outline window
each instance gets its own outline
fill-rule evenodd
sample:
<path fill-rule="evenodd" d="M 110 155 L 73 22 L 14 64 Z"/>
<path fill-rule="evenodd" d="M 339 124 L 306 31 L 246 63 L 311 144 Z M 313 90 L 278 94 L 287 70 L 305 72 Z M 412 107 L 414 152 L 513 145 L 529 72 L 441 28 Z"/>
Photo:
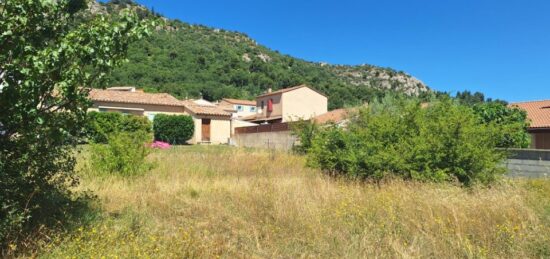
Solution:
<path fill-rule="evenodd" d="M 263 111 L 265 104 L 264 106 L 264 101 L 261 101 L 261 108 Z"/>
<path fill-rule="evenodd" d="M 250 112 L 255 112 L 256 111 L 256 107 L 252 106 L 250 108 Z"/>
<path fill-rule="evenodd" d="M 268 102 L 267 106 L 267 110 L 268 112 L 272 112 L 273 110 L 273 99 L 269 99 Z"/>
<path fill-rule="evenodd" d="M 237 111 L 243 111 L 243 107 L 240 105 L 237 106 Z"/>

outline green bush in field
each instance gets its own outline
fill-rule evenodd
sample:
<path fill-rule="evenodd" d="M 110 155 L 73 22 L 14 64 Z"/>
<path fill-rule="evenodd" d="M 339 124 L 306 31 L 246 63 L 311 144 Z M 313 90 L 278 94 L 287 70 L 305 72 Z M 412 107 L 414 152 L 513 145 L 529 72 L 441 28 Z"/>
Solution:
<path fill-rule="evenodd" d="M 351 121 L 347 129 L 335 127 L 326 128 L 314 136 L 308 157 L 310 165 L 324 170 L 330 173 L 360 178 L 370 178 L 379 179 L 389 175 L 410 179 L 425 181 L 458 181 L 466 185 L 476 182 L 490 183 L 505 171 L 499 163 L 506 157 L 504 153 L 495 149 L 500 140 L 500 127 L 480 122 L 471 108 L 457 104 L 450 100 L 439 101 L 422 108 L 419 101 L 387 98 L 379 103 L 374 103 L 367 108 L 360 110 L 356 117 Z"/>
<path fill-rule="evenodd" d="M 148 134 L 152 134 L 152 126 L 150 121 L 144 116 L 126 115 L 115 112 L 89 112 L 87 115 L 87 120 L 85 132 L 89 140 L 95 143 L 107 143 L 109 135 L 118 132 L 135 132 L 139 131 Z"/>
<path fill-rule="evenodd" d="M 91 144 L 91 163 L 92 169 L 100 173 L 106 173 L 126 175 L 134 175 L 147 170 L 151 165 L 144 160 L 150 152 L 150 149 L 147 144 L 150 139 L 149 135 L 141 131 L 131 133 L 129 132 L 116 132 L 108 135 L 107 140 L 108 138 L 107 144 Z"/>
<path fill-rule="evenodd" d="M 185 144 L 193 136 L 194 132 L 194 122 L 191 116 L 185 115 L 169 115 L 159 114 L 156 115 L 153 123 L 153 127 L 155 140 L 163 141 L 172 144 Z"/>
<path fill-rule="evenodd" d="M 306 154 L 309 150 L 311 148 L 313 136 L 319 131 L 319 125 L 311 120 L 301 120 L 291 124 L 291 129 L 293 134 L 297 136 L 300 142 L 299 145 L 293 146 L 293 151 L 299 154 Z"/>

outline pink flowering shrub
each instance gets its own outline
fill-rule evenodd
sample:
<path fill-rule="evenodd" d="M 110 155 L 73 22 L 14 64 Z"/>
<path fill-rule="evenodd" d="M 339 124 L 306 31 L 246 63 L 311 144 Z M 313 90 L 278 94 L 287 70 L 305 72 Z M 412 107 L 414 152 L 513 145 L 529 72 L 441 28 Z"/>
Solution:
<path fill-rule="evenodd" d="M 165 142 L 159 141 L 155 141 L 150 145 L 152 149 L 153 148 L 164 149 L 168 149 L 172 146 L 170 144 Z"/>

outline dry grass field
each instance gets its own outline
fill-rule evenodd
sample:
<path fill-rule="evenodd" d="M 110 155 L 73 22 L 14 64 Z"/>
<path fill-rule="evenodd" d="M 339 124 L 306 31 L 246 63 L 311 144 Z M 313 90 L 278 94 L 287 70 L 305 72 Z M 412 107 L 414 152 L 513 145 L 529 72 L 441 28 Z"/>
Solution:
<path fill-rule="evenodd" d="M 365 183 L 329 177 L 316 170 L 305 168 L 303 157 L 282 153 L 221 147 L 194 146 L 155 151 L 149 158 L 156 165 L 151 171 L 135 177 L 102 176 L 88 169 L 85 162 L 80 163 L 82 178 L 81 190 L 90 190 L 97 195 L 97 212 L 86 224 L 51 237 L 51 242 L 44 242 L 34 255 L 46 258 L 127 258 L 131 257 L 172 258 L 192 257 L 201 258 L 291 258 L 304 257 L 327 258 L 398 258 L 421 257 L 444 258 L 533 258 L 550 257 L 550 183 L 546 181 L 506 180 L 490 188 L 475 187 L 468 189 L 447 184 L 434 184 L 393 181 L 381 184 Z"/>

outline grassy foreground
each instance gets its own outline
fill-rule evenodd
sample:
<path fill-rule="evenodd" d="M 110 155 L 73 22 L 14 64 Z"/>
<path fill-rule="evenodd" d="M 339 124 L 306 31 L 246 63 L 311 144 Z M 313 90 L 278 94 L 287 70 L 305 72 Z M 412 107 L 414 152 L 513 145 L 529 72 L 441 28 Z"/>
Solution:
<path fill-rule="evenodd" d="M 157 165 L 152 171 L 132 178 L 100 176 L 86 169 L 83 162 L 81 190 L 92 190 L 98 197 L 98 213 L 89 224 L 52 237 L 52 242 L 44 243 L 36 256 L 48 258 L 83 257 L 151 257 L 156 258 L 207 257 L 239 258 L 306 257 L 466 257 L 470 258 L 489 257 L 526 258 L 550 257 L 550 183 L 546 181 L 506 181 L 494 187 L 466 189 L 449 185 L 394 182 L 377 185 L 330 178 L 315 170 L 305 168 L 302 157 L 287 154 L 219 147 L 194 146 L 154 152 L 149 158 Z"/>

